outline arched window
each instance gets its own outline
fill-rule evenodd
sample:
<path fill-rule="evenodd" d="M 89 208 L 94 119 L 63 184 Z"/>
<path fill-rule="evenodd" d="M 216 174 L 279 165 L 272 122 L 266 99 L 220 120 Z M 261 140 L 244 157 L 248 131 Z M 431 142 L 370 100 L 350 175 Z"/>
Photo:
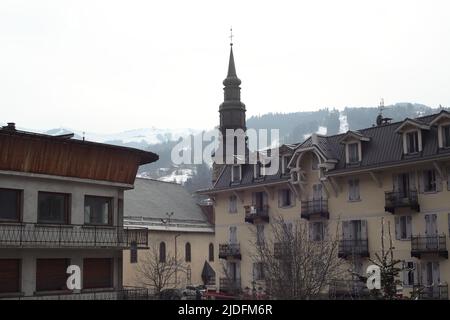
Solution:
<path fill-rule="evenodd" d="M 185 261 L 187 262 L 191 262 L 191 246 L 189 242 L 187 242 L 185 246 Z"/>
<path fill-rule="evenodd" d="M 213 243 L 210 243 L 209 246 L 209 260 L 210 262 L 214 261 L 214 247 Z"/>
<path fill-rule="evenodd" d="M 166 262 L 166 247 L 165 242 L 161 242 L 159 248 L 159 261 L 162 263 Z"/>

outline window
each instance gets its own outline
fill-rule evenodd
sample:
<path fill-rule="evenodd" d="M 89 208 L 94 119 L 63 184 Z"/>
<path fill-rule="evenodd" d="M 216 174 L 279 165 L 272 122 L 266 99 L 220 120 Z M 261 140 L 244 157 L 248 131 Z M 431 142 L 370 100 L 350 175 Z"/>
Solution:
<path fill-rule="evenodd" d="M 85 224 L 102 225 L 110 225 L 112 221 L 112 198 L 107 197 L 89 196 L 85 196 L 85 203 L 84 207 L 85 217 Z"/>
<path fill-rule="evenodd" d="M 442 137 L 443 147 L 446 148 L 450 148 L 450 125 L 447 125 L 442 127 Z"/>
<path fill-rule="evenodd" d="M 423 172 L 424 192 L 433 192 L 437 191 L 436 188 L 436 174 L 435 170 L 431 169 L 432 170 L 426 170 Z"/>
<path fill-rule="evenodd" d="M 255 262 L 257 263 L 253 263 L 253 277 L 255 281 L 262 280 L 264 280 L 264 264 L 261 262 Z"/>
<path fill-rule="evenodd" d="M 0 293 L 16 293 L 21 291 L 21 279 L 20 275 L 21 271 L 21 261 L 18 259 L 0 259 Z"/>
<path fill-rule="evenodd" d="M 137 245 L 136 241 L 131 241 L 130 246 L 130 263 L 137 263 L 138 259 L 138 254 Z"/>
<path fill-rule="evenodd" d="M 287 189 L 280 189 L 279 192 L 279 207 L 289 207 L 293 205 L 292 197 L 292 193 L 290 189 L 286 188 Z"/>
<path fill-rule="evenodd" d="M 165 263 L 166 261 L 166 247 L 165 242 L 161 242 L 159 248 L 159 262 L 161 263 Z"/>
<path fill-rule="evenodd" d="M 312 153 L 311 156 L 311 169 L 314 170 L 318 170 L 319 168 L 319 160 L 316 154 Z"/>
<path fill-rule="evenodd" d="M 264 235 L 264 225 L 260 224 L 257 224 L 256 227 L 257 234 L 256 235 L 256 240 L 258 245 L 260 245 L 264 244 L 265 240 Z"/>
<path fill-rule="evenodd" d="M 357 143 L 352 143 L 348 144 L 348 159 L 349 163 L 355 163 L 359 162 L 359 144 Z"/>
<path fill-rule="evenodd" d="M 315 222 L 310 222 L 310 239 L 313 241 L 320 241 L 324 240 L 324 223 L 319 221 Z"/>
<path fill-rule="evenodd" d="M 348 181 L 349 187 L 349 201 L 359 201 L 360 199 L 359 180 L 354 178 L 355 179 L 351 179 Z"/>
<path fill-rule="evenodd" d="M 414 131 L 412 132 L 406 133 L 407 151 L 408 154 L 415 153 L 419 152 L 418 132 L 419 131 Z"/>
<path fill-rule="evenodd" d="M 412 229 L 411 216 L 399 216 L 395 217 L 395 225 L 396 239 L 399 240 L 406 240 L 410 239 L 412 231 Z"/>
<path fill-rule="evenodd" d="M 409 261 L 405 261 L 403 267 L 403 284 L 404 286 L 408 286 L 410 287 L 414 285 L 418 282 L 417 275 L 417 266 L 415 262 Z"/>
<path fill-rule="evenodd" d="M 191 246 L 189 242 L 188 241 L 185 245 L 185 261 L 187 262 L 191 262 Z"/>
<path fill-rule="evenodd" d="M 210 259 L 207 259 L 211 262 L 215 261 L 214 260 L 214 245 L 215 244 L 211 243 L 209 245 L 208 252 L 209 250 L 208 254 L 209 256 L 208 258 Z"/>
<path fill-rule="evenodd" d="M 69 259 L 36 259 L 36 291 L 51 291 L 66 290 L 68 289 L 66 283 L 68 275 L 66 272 L 68 267 L 70 263 Z M 87 273 L 86 272 L 83 268 L 83 273 Z"/>
<path fill-rule="evenodd" d="M 69 219 L 69 194 L 54 193 L 44 192 L 39 192 L 38 197 L 38 223 L 48 223 L 67 224 Z"/>
<path fill-rule="evenodd" d="M 232 182 L 234 182 L 235 183 L 240 181 L 241 179 L 241 167 L 238 165 L 234 165 L 236 166 L 232 166 Z"/>
<path fill-rule="evenodd" d="M 88 258 L 83 261 L 83 289 L 106 288 L 111 288 L 114 286 L 113 281 L 113 258 Z"/>
<path fill-rule="evenodd" d="M 21 196 L 22 192 L 21 190 L 7 189 L 0 189 L 0 221 L 20 221 Z"/>
<path fill-rule="evenodd" d="M 289 172 L 288 165 L 290 160 L 289 156 L 283 156 L 282 159 L 282 172 L 283 174 L 287 174 Z"/>
<path fill-rule="evenodd" d="M 237 213 L 237 196 L 235 195 L 231 195 L 229 198 L 229 213 Z"/>

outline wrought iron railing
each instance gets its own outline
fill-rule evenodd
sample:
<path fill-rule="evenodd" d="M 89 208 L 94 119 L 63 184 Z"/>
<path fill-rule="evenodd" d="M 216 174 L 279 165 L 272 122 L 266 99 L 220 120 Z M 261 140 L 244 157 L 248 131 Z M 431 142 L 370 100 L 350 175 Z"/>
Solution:
<path fill-rule="evenodd" d="M 417 292 L 417 295 L 418 299 L 423 300 L 448 300 L 448 284 L 441 284 L 437 285 L 415 285 L 413 289 L 413 291 Z"/>
<path fill-rule="evenodd" d="M 245 206 L 245 221 L 248 222 L 253 222 L 257 219 L 268 222 L 269 220 L 269 207 L 268 205 L 264 205 L 259 207 L 257 206 Z"/>
<path fill-rule="evenodd" d="M 446 245 L 446 234 L 441 235 L 425 236 L 417 235 L 419 236 L 411 236 L 411 255 L 415 257 L 419 257 L 423 253 L 436 253 L 445 257 L 448 258 L 448 253 Z"/>
<path fill-rule="evenodd" d="M 124 287 L 123 289 L 117 290 L 106 290 L 84 291 L 79 292 L 43 294 L 28 296 L 4 297 L 0 299 L 7 300 L 5 299 L 12 300 L 150 300 L 154 299 L 154 295 L 146 288 L 130 287 Z"/>
<path fill-rule="evenodd" d="M 237 292 L 241 290 L 241 279 L 239 278 L 232 279 L 230 278 L 221 278 L 219 279 L 220 283 L 220 291 L 224 292 L 233 293 Z"/>
<path fill-rule="evenodd" d="M 325 218 L 329 218 L 328 204 L 328 200 L 326 199 L 318 199 L 320 200 L 302 201 L 301 204 L 301 217 L 307 219 L 309 219 L 311 215 L 319 215 Z"/>
<path fill-rule="evenodd" d="M 219 247 L 219 258 L 223 258 L 225 259 L 229 257 L 239 258 L 240 260 L 241 256 L 240 245 L 237 243 L 231 243 L 227 244 L 220 244 Z"/>
<path fill-rule="evenodd" d="M 340 240 L 339 242 L 339 246 L 338 255 L 343 258 L 354 255 L 359 256 L 367 257 L 369 255 L 368 246 L 368 240 L 366 239 L 347 239 L 345 240 Z"/>
<path fill-rule="evenodd" d="M 421 211 L 420 210 L 418 199 L 418 194 L 416 190 L 410 190 L 406 191 L 399 191 L 385 192 L 385 210 L 388 212 L 394 213 L 396 208 L 409 207 L 417 211 Z"/>
<path fill-rule="evenodd" d="M 128 247 L 134 242 L 138 248 L 143 248 L 148 247 L 148 234 L 146 229 L 124 229 L 123 227 L 78 225 L 63 225 L 65 224 L 54 225 L 31 223 L 0 223 L 0 247 L 60 247 L 64 248 L 79 247 Z"/>

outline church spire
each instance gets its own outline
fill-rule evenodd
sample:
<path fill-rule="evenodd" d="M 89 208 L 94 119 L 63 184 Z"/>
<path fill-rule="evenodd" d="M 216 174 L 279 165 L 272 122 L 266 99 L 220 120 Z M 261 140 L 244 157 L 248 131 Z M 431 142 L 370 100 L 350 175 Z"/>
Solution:
<path fill-rule="evenodd" d="M 230 52 L 228 68 L 228 73 L 226 78 L 223 82 L 224 86 L 238 86 L 241 84 L 241 80 L 237 77 L 235 64 L 234 60 L 233 49 L 233 43 L 230 43 Z"/>

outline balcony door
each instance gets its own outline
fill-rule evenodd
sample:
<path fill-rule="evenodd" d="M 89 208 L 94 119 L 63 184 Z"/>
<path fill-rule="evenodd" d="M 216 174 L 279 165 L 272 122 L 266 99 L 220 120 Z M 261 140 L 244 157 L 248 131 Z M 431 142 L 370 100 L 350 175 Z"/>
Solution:
<path fill-rule="evenodd" d="M 437 219 L 437 215 L 435 214 L 426 214 L 425 217 L 426 231 L 425 231 L 427 238 L 426 237 L 427 243 L 427 248 L 430 249 L 437 249 L 438 247 L 438 240 Z"/>
<path fill-rule="evenodd" d="M 238 263 L 236 262 L 228 262 L 228 275 L 231 281 L 235 281 L 240 278 L 240 267 Z"/>
<path fill-rule="evenodd" d="M 259 211 L 265 207 L 268 203 L 268 201 L 267 194 L 264 192 L 254 192 L 252 202 L 253 206 L 257 208 L 257 211 Z"/>
<path fill-rule="evenodd" d="M 393 179 L 394 185 L 394 191 L 399 193 L 399 197 L 402 198 L 408 198 L 411 191 L 415 190 L 415 176 L 413 172 L 409 173 L 404 173 L 396 175 L 395 174 Z"/>
<path fill-rule="evenodd" d="M 435 295 L 439 293 L 438 288 L 440 281 L 440 273 L 439 262 L 435 261 L 429 261 L 422 263 L 421 267 L 422 275 L 422 285 L 425 286 L 424 290 L 424 294 L 427 295 L 431 298 Z"/>

